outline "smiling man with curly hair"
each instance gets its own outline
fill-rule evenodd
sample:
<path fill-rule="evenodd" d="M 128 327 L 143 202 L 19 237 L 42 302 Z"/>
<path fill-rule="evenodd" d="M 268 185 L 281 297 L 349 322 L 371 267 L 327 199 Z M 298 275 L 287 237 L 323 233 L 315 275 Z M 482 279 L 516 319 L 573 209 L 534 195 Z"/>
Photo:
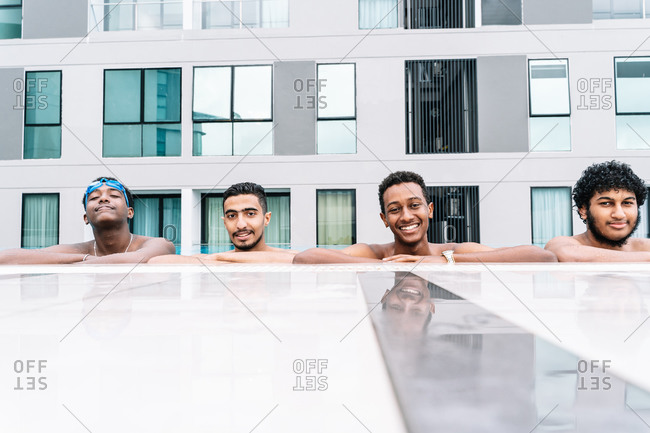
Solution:
<path fill-rule="evenodd" d="M 644 203 L 647 195 L 647 188 L 643 180 L 637 176 L 627 164 L 615 160 L 592 165 L 585 170 L 573 189 L 573 197 L 578 214 L 587 227 L 586 232 L 571 237 L 563 236 L 552 239 L 545 248 L 555 253 L 560 261 L 579 262 L 597 262 L 604 261 L 633 262 L 650 261 L 650 239 L 631 238 L 641 221 L 639 209 Z"/>

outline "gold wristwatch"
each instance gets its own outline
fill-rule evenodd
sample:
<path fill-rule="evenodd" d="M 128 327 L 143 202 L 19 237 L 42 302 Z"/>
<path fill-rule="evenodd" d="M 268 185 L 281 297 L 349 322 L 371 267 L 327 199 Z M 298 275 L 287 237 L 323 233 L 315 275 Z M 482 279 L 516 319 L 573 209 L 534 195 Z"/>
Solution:
<path fill-rule="evenodd" d="M 445 257 L 449 265 L 450 264 L 454 264 L 455 262 L 453 255 L 454 250 L 446 250 L 441 253 L 441 254 L 444 258 Z"/>

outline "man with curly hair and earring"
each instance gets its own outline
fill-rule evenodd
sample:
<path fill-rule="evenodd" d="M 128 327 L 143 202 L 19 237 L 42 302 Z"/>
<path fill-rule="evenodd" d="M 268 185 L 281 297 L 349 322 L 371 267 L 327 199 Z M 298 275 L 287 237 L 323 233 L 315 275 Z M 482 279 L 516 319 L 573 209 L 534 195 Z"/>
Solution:
<path fill-rule="evenodd" d="M 565 236 L 556 237 L 549 241 L 545 249 L 554 252 L 561 262 L 650 262 L 650 239 L 631 238 L 641 221 L 639 210 L 644 203 L 647 195 L 647 188 L 644 181 L 635 174 L 628 164 L 615 161 L 609 161 L 592 165 L 585 170 L 573 189 L 573 197 L 578 214 L 587 227 L 586 232 L 571 237 Z"/>

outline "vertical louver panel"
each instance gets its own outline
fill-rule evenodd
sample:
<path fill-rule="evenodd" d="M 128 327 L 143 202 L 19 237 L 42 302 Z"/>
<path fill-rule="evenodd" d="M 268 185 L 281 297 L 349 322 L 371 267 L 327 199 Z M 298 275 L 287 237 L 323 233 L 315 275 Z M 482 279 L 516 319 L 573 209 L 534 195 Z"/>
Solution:
<path fill-rule="evenodd" d="M 405 2 L 406 28 L 417 29 L 448 28 L 469 28 L 474 27 L 474 0 L 409 0 Z"/>
<path fill-rule="evenodd" d="M 430 223 L 428 235 L 430 242 L 438 243 L 457 242 L 480 242 L 479 221 L 479 196 L 478 186 L 440 186 L 436 187 L 428 187 L 428 192 L 434 204 L 433 218 Z"/>
<path fill-rule="evenodd" d="M 407 153 L 469 153 L 478 151 L 477 91 L 476 60 L 472 59 L 448 60 L 406 61 L 406 85 L 407 117 L 406 121 L 407 143 Z"/>

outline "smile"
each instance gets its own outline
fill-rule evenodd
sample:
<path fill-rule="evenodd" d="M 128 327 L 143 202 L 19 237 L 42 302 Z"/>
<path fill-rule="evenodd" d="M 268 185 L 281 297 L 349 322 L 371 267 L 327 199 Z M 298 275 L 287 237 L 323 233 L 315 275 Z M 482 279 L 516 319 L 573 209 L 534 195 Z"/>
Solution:
<path fill-rule="evenodd" d="M 625 221 L 621 222 L 616 222 L 608 223 L 608 225 L 614 228 L 616 228 L 618 229 L 626 227 L 629 224 Z"/>
<path fill-rule="evenodd" d="M 407 226 L 403 226 L 399 228 L 402 231 L 410 231 L 415 229 L 419 227 L 421 225 L 418 223 L 414 224 L 412 224 Z"/>

